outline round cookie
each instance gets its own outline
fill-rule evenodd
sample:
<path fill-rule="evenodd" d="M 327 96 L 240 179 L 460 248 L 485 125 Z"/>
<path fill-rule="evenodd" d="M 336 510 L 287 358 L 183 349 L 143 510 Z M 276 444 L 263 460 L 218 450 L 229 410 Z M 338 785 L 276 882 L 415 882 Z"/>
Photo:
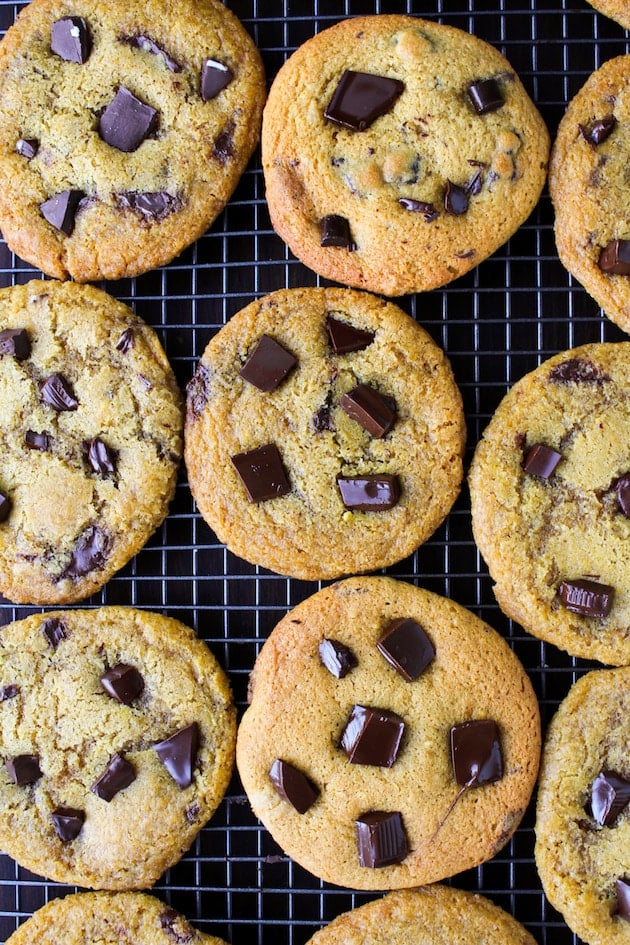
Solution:
<path fill-rule="evenodd" d="M 190 485 L 201 514 L 228 548 L 245 559 L 283 574 L 306 579 L 330 578 L 386 566 L 406 557 L 437 528 L 452 506 L 460 489 L 465 432 L 461 398 L 445 355 L 422 328 L 394 304 L 354 290 L 307 288 L 279 291 L 254 302 L 233 317 L 208 345 L 188 389 L 185 456 Z"/>
<path fill-rule="evenodd" d="M 630 766 L 628 758 L 630 735 L 630 666 L 617 669 L 591 672 L 575 683 L 550 723 L 543 752 L 537 808 L 535 857 L 538 869 L 546 895 L 574 932 L 588 945 L 630 945 Z"/>
<path fill-rule="evenodd" d="M 203 233 L 225 207 L 258 141 L 265 90 L 264 72 L 258 51 L 237 18 L 218 0 L 96 0 L 34 0 L 25 8 L 0 45 L 0 228 L 11 250 L 52 276 L 83 282 L 134 276 L 169 262 Z"/>
<path fill-rule="evenodd" d="M 174 491 L 182 446 L 182 399 L 169 364 L 155 333 L 127 307 L 96 288 L 68 283 L 35 281 L 0 291 L 0 405 L 3 442 L 0 458 L 0 591 L 12 601 L 37 604 L 70 603 L 94 593 L 141 548 L 166 515 Z"/>
<path fill-rule="evenodd" d="M 35 615 L 1 628 L 0 651 L 0 847 L 25 868 L 62 883 L 116 890 L 149 887 L 182 856 L 223 798 L 232 772 L 236 721 L 228 680 L 211 653 L 189 628 L 173 619 L 131 608 L 105 607 L 90 611 L 74 610 Z"/>
<path fill-rule="evenodd" d="M 618 665 L 630 663 L 630 563 L 627 552 L 630 529 L 630 412 L 628 397 L 630 382 L 630 343 L 604 344 L 587 345 L 556 355 L 517 382 L 501 402 L 477 447 L 469 473 L 474 536 L 495 583 L 494 592 L 501 609 L 534 635 L 578 656 Z"/>
<path fill-rule="evenodd" d="M 286 61 L 273 82 L 263 115 L 262 154 L 268 204 L 273 226 L 295 255 L 318 274 L 346 284 L 391 296 L 443 286 L 473 268 L 505 242 L 527 218 L 538 201 L 545 179 L 550 140 L 543 121 L 508 62 L 492 47 L 466 32 L 413 17 L 392 14 L 347 19 L 311 38 Z"/>
<path fill-rule="evenodd" d="M 523 927 L 507 913 L 482 896 L 437 884 L 424 888 L 391 892 L 382 898 L 361 906 L 339 916 L 310 939 L 307 945 L 400 945 L 476 945 L 481 942 L 485 945 L 536 945 L 535 941 Z"/>
<path fill-rule="evenodd" d="M 627 185 L 627 167 L 630 157 L 627 131 L 630 126 L 630 56 L 626 55 L 611 59 L 592 75 L 570 103 L 560 123 L 550 162 L 549 189 L 555 211 L 555 236 L 560 259 L 602 308 L 607 316 L 626 332 L 630 332 L 630 190 Z"/>
<path fill-rule="evenodd" d="M 488 860 L 505 845 L 520 822 L 533 790 L 539 762 L 540 730 L 538 703 L 522 666 L 502 638 L 486 624 L 454 602 L 387 577 L 352 578 L 325 588 L 296 607 L 276 626 L 258 656 L 250 681 L 250 702 L 237 735 L 237 767 L 254 812 L 288 855 L 323 880 L 356 889 L 393 889 L 437 881 Z"/>
<path fill-rule="evenodd" d="M 628 6 L 627 0 L 588 0 L 591 6 L 599 12 L 619 23 L 626 30 L 630 30 L 630 10 Z"/>
<path fill-rule="evenodd" d="M 141 893 L 126 892 L 116 893 L 97 892 L 69 895 L 62 899 L 55 899 L 45 905 L 19 927 L 7 941 L 7 945 L 30 945 L 34 942 L 44 945 L 57 945 L 62 942 L 66 945 L 118 945 L 122 941 L 132 942 L 136 945 L 172 945 L 179 942 L 194 945 L 226 945 L 222 939 L 198 931 L 173 909 L 152 896 Z"/>

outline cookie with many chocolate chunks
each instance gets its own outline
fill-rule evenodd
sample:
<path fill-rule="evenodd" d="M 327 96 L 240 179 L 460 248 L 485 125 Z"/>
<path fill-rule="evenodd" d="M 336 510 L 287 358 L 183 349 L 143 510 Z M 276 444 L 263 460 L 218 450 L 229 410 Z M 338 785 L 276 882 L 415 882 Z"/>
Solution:
<path fill-rule="evenodd" d="M 258 141 L 265 88 L 263 68 L 257 49 L 236 16 L 217 0 L 108 0 L 104 2 L 32 0 L 0 43 L 0 228 L 11 249 L 52 276 L 84 282 L 133 276 L 169 262 L 208 228 L 222 210 L 238 182 Z"/>
<path fill-rule="evenodd" d="M 463 31 L 408 16 L 382 15 L 348 19 L 315 35 L 288 59 L 273 82 L 263 116 L 262 150 L 267 199 L 274 228 L 300 260 L 323 276 L 347 284 L 392 296 L 442 286 L 478 265 L 512 235 L 537 204 L 545 179 L 550 139 L 543 121 L 509 63 L 490 45 Z"/>
<path fill-rule="evenodd" d="M 182 447 L 182 400 L 172 371 L 155 332 L 126 306 L 95 287 L 49 281 L 34 281 L 0 291 L 0 381 L 3 441 L 0 464 L 0 591 L 15 603 L 60 604 L 81 600 L 101 588 L 143 545 L 165 517 L 174 491 Z"/>
<path fill-rule="evenodd" d="M 105 607 L 90 611 L 75 610 L 38 614 L 1 628 L 0 639 L 0 847 L 25 868 L 59 882 L 112 890 L 148 887 L 187 850 L 224 795 L 232 771 L 236 721 L 228 680 L 211 653 L 189 628 L 173 619 L 131 608 Z"/>
<path fill-rule="evenodd" d="M 257 658 L 250 680 L 250 702 L 237 735 L 237 766 L 253 810 L 287 854 L 323 880 L 357 889 L 393 889 L 437 881 L 488 860 L 505 845 L 520 822 L 531 795 L 538 770 L 540 735 L 538 704 L 525 671 L 503 639 L 486 624 L 452 601 L 390 578 L 368 577 L 347 579 L 322 590 L 291 610 L 272 632 Z M 322 644 L 328 640 L 351 651 L 354 658 L 351 668 L 340 676 L 322 655 Z"/>
<path fill-rule="evenodd" d="M 630 666 L 621 668 L 591 672 L 574 684 L 550 724 L 543 751 L 537 806 L 535 857 L 538 869 L 546 895 L 581 941 L 593 945 L 630 945 L 630 764 L 628 752 L 630 737 Z"/>
<path fill-rule="evenodd" d="M 630 560 L 626 551 L 630 537 L 630 412 L 627 405 L 630 380 L 630 343 L 586 345 L 554 356 L 517 382 L 501 402 L 477 447 L 469 474 L 474 536 L 495 583 L 494 590 L 500 608 L 532 634 L 575 655 L 619 666 L 630 662 Z"/>
<path fill-rule="evenodd" d="M 329 578 L 386 566 L 406 557 L 438 527 L 460 491 L 465 430 L 461 399 L 445 355 L 422 328 L 395 305 L 361 292 L 343 289 L 305 288 L 279 291 L 254 302 L 232 317 L 208 345 L 188 389 L 185 456 L 190 485 L 201 514 L 228 548 L 245 559 L 284 574 L 307 579 Z"/>

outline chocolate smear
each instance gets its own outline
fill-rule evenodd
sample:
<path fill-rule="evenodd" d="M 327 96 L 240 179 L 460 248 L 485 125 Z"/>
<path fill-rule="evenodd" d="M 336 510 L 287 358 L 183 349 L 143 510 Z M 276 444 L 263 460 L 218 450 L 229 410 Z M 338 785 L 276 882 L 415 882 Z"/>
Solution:
<path fill-rule="evenodd" d="M 397 758 L 405 728 L 405 723 L 401 717 L 389 710 L 354 705 L 341 737 L 340 747 L 345 753 L 351 763 L 391 768 Z"/>
<path fill-rule="evenodd" d="M 107 144 L 123 152 L 134 152 L 155 129 L 158 117 L 157 111 L 137 98 L 124 86 L 120 86 L 114 98 L 107 106 L 100 117 L 98 128 L 100 136 Z"/>
<path fill-rule="evenodd" d="M 617 900 L 617 914 L 623 919 L 630 922 L 630 881 L 625 878 L 617 878 L 615 885 L 615 889 Z"/>
<path fill-rule="evenodd" d="M 12 506 L 12 502 L 8 497 L 1 493 L 0 494 L 0 524 L 8 519 Z"/>
<path fill-rule="evenodd" d="M 359 863 L 361 867 L 372 868 L 378 868 L 402 862 L 406 858 L 408 851 L 408 844 L 401 813 L 384 811 L 369 811 L 360 816 L 355 822 L 355 826 Z"/>
<path fill-rule="evenodd" d="M 323 247 L 336 247 L 345 249 L 351 252 L 356 251 L 356 245 L 351 234 L 349 221 L 344 217 L 336 214 L 332 214 L 323 217 L 320 221 L 320 245 Z"/>
<path fill-rule="evenodd" d="M 324 112 L 324 117 L 335 124 L 356 131 L 362 131 L 369 127 L 377 118 L 389 112 L 405 88 L 404 83 L 399 80 L 378 75 L 345 70 Z"/>
<path fill-rule="evenodd" d="M 376 645 L 378 650 L 384 657 L 404 679 L 410 682 L 416 680 L 434 659 L 435 655 L 435 648 L 423 628 L 413 618 L 398 618 L 388 625 Z"/>
<path fill-rule="evenodd" d="M 279 796 L 292 805 L 298 813 L 303 814 L 313 805 L 319 796 L 320 792 L 306 776 L 303 772 L 288 762 L 281 759 L 275 759 L 270 769 L 269 774 L 270 779 Z"/>
<path fill-rule="evenodd" d="M 599 825 L 608 827 L 612 826 L 618 817 L 627 806 L 630 801 L 630 782 L 614 771 L 603 771 L 595 779 L 591 788 L 591 812 L 594 819 Z"/>
<path fill-rule="evenodd" d="M 400 481 L 396 475 L 386 474 L 378 475 L 377 474 L 350 477 L 338 476 L 337 481 L 343 504 L 348 509 L 362 511 L 385 511 L 394 507 L 399 500 L 401 493 Z"/>
<path fill-rule="evenodd" d="M 616 239 L 610 241 L 601 250 L 598 261 L 598 266 L 603 273 L 608 274 L 630 275 L 630 240 L 626 239 Z"/>
<path fill-rule="evenodd" d="M 463 215 L 468 211 L 469 201 L 468 195 L 465 189 L 447 179 L 444 196 L 444 208 L 446 212 L 452 215 Z"/>
<path fill-rule="evenodd" d="M 594 580 L 586 579 L 563 580 L 559 587 L 558 594 L 562 603 L 569 611 L 586 617 L 603 618 L 609 614 L 612 606 L 614 595 L 614 590 L 612 586 L 601 583 Z"/>
<path fill-rule="evenodd" d="M 54 227 L 69 237 L 74 229 L 76 216 L 79 205 L 85 194 L 78 190 L 66 190 L 55 195 L 40 204 L 40 210 L 44 218 Z"/>
<path fill-rule="evenodd" d="M 167 936 L 177 945 L 185 945 L 190 942 L 195 938 L 195 934 L 185 918 L 172 909 L 168 907 L 160 916 L 160 926 Z"/>
<path fill-rule="evenodd" d="M 104 477 L 114 474 L 116 470 L 116 452 L 109 447 L 99 438 L 96 437 L 86 443 L 87 453 L 87 459 L 92 471 Z"/>
<path fill-rule="evenodd" d="M 482 80 L 478 80 L 467 87 L 467 93 L 477 114 L 480 115 L 495 111 L 502 107 L 505 103 L 504 99 L 497 81 L 493 78 L 489 78 Z"/>
<path fill-rule="evenodd" d="M 91 787 L 92 792 L 105 801 L 110 802 L 116 794 L 130 785 L 137 778 L 133 765 L 124 758 L 122 754 L 116 752 L 110 760 L 104 772 Z"/>
<path fill-rule="evenodd" d="M 382 438 L 390 431 L 396 420 L 397 415 L 395 402 L 391 399 L 383 397 L 377 390 L 365 384 L 359 384 L 351 391 L 342 395 L 340 402 L 340 406 L 347 415 L 357 422 L 371 435 L 376 438 Z"/>
<path fill-rule="evenodd" d="M 610 380 L 610 377 L 601 370 L 599 366 L 590 360 L 578 358 L 571 358 L 555 366 L 550 373 L 549 377 L 552 382 L 567 383 L 601 383 Z"/>
<path fill-rule="evenodd" d="M 344 644 L 337 640 L 326 638 L 319 644 L 318 651 L 322 665 L 335 677 L 339 679 L 343 678 L 349 674 L 358 664 L 357 658 L 351 649 Z"/>
<path fill-rule="evenodd" d="M 8 701 L 16 697 L 20 692 L 20 687 L 15 684 L 8 684 L 10 685 L 0 687 L 0 702 Z"/>
<path fill-rule="evenodd" d="M 144 679 L 136 668 L 128 664 L 119 663 L 101 675 L 100 681 L 107 694 L 121 704 L 130 705 L 142 692 L 144 688 Z"/>
<path fill-rule="evenodd" d="M 439 216 L 439 212 L 435 209 L 434 204 L 410 198 L 402 197 L 397 200 L 399 205 L 408 211 L 415 212 L 423 214 L 426 222 L 431 222 Z"/>
<path fill-rule="evenodd" d="M 27 139 L 21 138 L 17 141 L 15 150 L 19 154 L 29 160 L 35 157 L 39 149 L 39 140 L 32 138 Z"/>
<path fill-rule="evenodd" d="M 79 404 L 71 384 L 62 374 L 57 373 L 51 375 L 40 383 L 40 393 L 44 402 L 59 412 L 66 411 L 73 411 L 77 409 Z"/>
<path fill-rule="evenodd" d="M 178 195 L 174 196 L 164 191 L 155 192 L 125 192 L 113 194 L 116 202 L 119 207 L 136 213 L 144 223 L 149 224 L 156 222 L 160 222 L 170 214 L 182 208 L 182 200 Z"/>
<path fill-rule="evenodd" d="M 46 432 L 38 432 L 30 430 L 26 430 L 24 437 L 25 445 L 30 449 L 35 449 L 41 451 L 49 451 L 51 444 L 51 436 Z"/>
<path fill-rule="evenodd" d="M 5 762 L 5 766 L 10 778 L 16 785 L 21 787 L 34 783 L 42 777 L 42 773 L 39 764 L 39 756 L 32 754 L 23 754 L 11 758 L 7 758 Z"/>
<path fill-rule="evenodd" d="M 177 731 L 169 737 L 153 746 L 160 760 L 180 788 L 186 788 L 192 783 L 193 773 L 198 751 L 200 738 L 198 723 L 194 722 Z"/>
<path fill-rule="evenodd" d="M 83 65 L 89 57 L 92 46 L 89 32 L 86 21 L 80 17 L 67 17 L 53 22 L 51 29 L 51 51 L 64 60 Z"/>
<path fill-rule="evenodd" d="M 70 562 L 60 577 L 76 579 L 102 566 L 106 559 L 112 542 L 106 532 L 97 526 L 89 526 L 80 537 L 71 556 Z"/>
<path fill-rule="evenodd" d="M 233 80 L 234 74 L 230 68 L 222 62 L 208 58 L 203 63 L 201 72 L 200 93 L 202 100 L 205 102 L 212 100 Z"/>
<path fill-rule="evenodd" d="M 543 444 L 537 443 L 530 448 L 525 459 L 523 466 L 524 471 L 539 478 L 545 479 L 549 479 L 559 463 L 563 459 L 562 454 Z"/>
<path fill-rule="evenodd" d="M 128 328 L 123 331 L 114 348 L 125 355 L 134 345 L 134 332 L 132 328 Z"/>
<path fill-rule="evenodd" d="M 326 320 L 326 327 L 333 350 L 337 354 L 344 354 L 364 349 L 372 343 L 376 333 L 358 328 L 335 318 L 331 315 L 327 315 Z"/>
<path fill-rule="evenodd" d="M 263 334 L 238 374 L 258 389 L 264 392 L 270 392 L 275 390 L 289 374 L 298 362 L 292 354 L 271 336 Z"/>
<path fill-rule="evenodd" d="M 67 638 L 66 627 L 64 623 L 60 618 L 54 617 L 49 617 L 42 623 L 42 629 L 52 647 L 56 648 L 61 641 Z"/>
<path fill-rule="evenodd" d="M 259 502 L 282 496 L 292 491 L 278 448 L 272 443 L 231 457 L 231 461 L 248 494 L 250 501 Z"/>
<path fill-rule="evenodd" d="M 207 403 L 210 372 L 204 363 L 200 362 L 195 373 L 188 383 L 186 388 L 187 398 L 187 411 L 189 415 L 196 419 L 203 411 Z"/>
<path fill-rule="evenodd" d="M 455 780 L 458 785 L 478 786 L 500 780 L 503 775 L 503 765 L 498 726 L 494 720 L 485 719 L 483 720 L 473 720 L 453 725 L 450 730 L 451 763 Z"/>
<path fill-rule="evenodd" d="M 182 71 L 182 66 L 174 59 L 160 46 L 156 42 L 146 35 L 140 34 L 128 37 L 121 38 L 121 41 L 126 43 L 131 46 L 161 58 L 168 69 L 174 73 L 178 73 Z"/>
<path fill-rule="evenodd" d="M 605 141 L 610 135 L 614 129 L 617 123 L 615 116 L 611 114 L 599 119 L 594 120 L 591 125 L 587 126 L 580 124 L 578 125 L 579 131 L 582 136 L 589 145 L 594 148 Z"/>
<path fill-rule="evenodd" d="M 0 332 L 0 356 L 9 356 L 14 357 L 17 361 L 22 361 L 28 358 L 31 352 L 31 344 L 26 330 L 22 328 L 16 329 L 5 329 Z"/>
<path fill-rule="evenodd" d="M 233 138 L 234 128 L 234 123 L 230 120 L 214 141 L 213 150 L 213 155 L 222 165 L 226 165 L 229 159 L 233 156 L 234 150 L 234 142 Z"/>
<path fill-rule="evenodd" d="M 64 807 L 59 807 L 51 813 L 51 817 L 55 831 L 62 842 L 70 842 L 78 836 L 83 826 L 85 819 L 85 812 L 82 810 Z"/>

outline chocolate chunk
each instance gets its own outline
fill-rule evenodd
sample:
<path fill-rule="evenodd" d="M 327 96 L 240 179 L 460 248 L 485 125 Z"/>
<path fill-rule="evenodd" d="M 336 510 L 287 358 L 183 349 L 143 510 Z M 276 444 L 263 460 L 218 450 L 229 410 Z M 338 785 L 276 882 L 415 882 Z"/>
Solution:
<path fill-rule="evenodd" d="M 233 137 L 234 129 L 234 124 L 231 120 L 215 139 L 213 147 L 213 156 L 224 166 L 233 155 L 234 151 L 234 141 Z"/>
<path fill-rule="evenodd" d="M 263 334 L 252 352 L 239 372 L 240 376 L 260 390 L 266 392 L 274 391 L 297 364 L 297 360 L 293 355 L 274 339 L 268 335 Z"/>
<path fill-rule="evenodd" d="M 20 692 L 20 688 L 15 684 L 10 684 L 6 686 L 0 687 L 0 703 L 15 698 Z"/>
<path fill-rule="evenodd" d="M 51 817 L 55 831 L 62 842 L 69 842 L 75 839 L 81 831 L 85 820 L 85 812 L 82 810 L 64 807 L 59 807 L 51 813 Z"/>
<path fill-rule="evenodd" d="M 598 265 L 601 271 L 607 274 L 611 274 L 630 275 L 630 240 L 626 239 L 616 239 L 608 242 L 606 246 L 602 248 L 599 256 Z"/>
<path fill-rule="evenodd" d="M 275 759 L 269 771 L 269 776 L 279 796 L 291 804 L 300 814 L 304 814 L 316 801 L 320 793 L 304 773 L 286 761 L 279 759 Z"/>
<path fill-rule="evenodd" d="M 340 406 L 346 414 L 360 424 L 372 437 L 381 438 L 393 427 L 397 416 L 395 402 L 389 398 L 385 398 L 375 389 L 365 384 L 359 384 L 351 391 L 341 396 Z"/>
<path fill-rule="evenodd" d="M 59 643 L 67 637 L 66 628 L 65 624 L 60 618 L 54 617 L 48 617 L 42 625 L 42 630 L 46 636 L 50 644 L 53 648 L 57 647 Z"/>
<path fill-rule="evenodd" d="M 451 727 L 450 732 L 451 760 L 454 777 L 457 784 L 468 786 L 477 786 L 497 781 L 503 777 L 503 765 L 498 726 L 494 720 L 473 720 L 457 724 Z"/>
<path fill-rule="evenodd" d="M 18 329 L 5 329 L 0 332 L 0 356 L 13 356 L 17 361 L 22 361 L 28 358 L 31 352 L 31 344 L 27 333 L 25 329 L 20 328 Z"/>
<path fill-rule="evenodd" d="M 389 624 L 376 645 L 379 651 L 406 681 L 415 681 L 432 661 L 435 656 L 435 648 L 423 628 L 413 618 L 398 618 Z"/>
<path fill-rule="evenodd" d="M 617 123 L 615 118 L 612 114 L 600 119 L 595 120 L 590 126 L 578 125 L 579 131 L 588 144 L 594 148 L 605 141 L 610 135 L 614 129 Z"/>
<path fill-rule="evenodd" d="M 481 192 L 483 184 L 483 174 L 482 170 L 478 170 L 470 179 L 465 188 L 466 195 L 475 196 Z M 468 254 L 473 255 L 474 251 L 470 250 Z"/>
<path fill-rule="evenodd" d="M 355 826 L 359 863 L 361 867 L 372 868 L 378 868 L 402 862 L 406 858 L 408 851 L 408 844 L 401 813 L 384 811 L 369 811 L 359 817 L 355 822 Z"/>
<path fill-rule="evenodd" d="M 201 74 L 200 91 L 201 98 L 205 102 L 212 100 L 233 80 L 234 75 L 231 69 L 226 65 L 218 61 L 209 58 L 203 62 Z"/>
<path fill-rule="evenodd" d="M 573 581 L 565 580 L 561 582 L 558 592 L 561 601 L 569 611 L 586 617 L 603 618 L 609 614 L 613 603 L 614 587 L 589 579 L 578 579 Z"/>
<path fill-rule="evenodd" d="M 359 664 L 357 658 L 350 648 L 337 640 L 325 638 L 319 645 L 318 649 L 321 662 L 324 667 L 334 676 L 339 679 L 344 678 L 353 669 Z"/>
<path fill-rule="evenodd" d="M 339 320 L 328 314 L 326 321 L 326 327 L 333 349 L 336 354 L 343 354 L 365 349 L 374 341 L 375 333 L 357 328 L 345 322 Z"/>
<path fill-rule="evenodd" d="M 482 115 L 499 109 L 505 104 L 504 99 L 496 79 L 492 78 L 483 80 L 479 80 L 471 84 L 467 88 L 467 93 L 477 114 Z"/>
<path fill-rule="evenodd" d="M 11 758 L 7 758 L 5 762 L 6 769 L 12 781 L 20 787 L 35 783 L 42 775 L 39 764 L 39 756 L 31 754 L 23 754 Z"/>
<path fill-rule="evenodd" d="M 415 199 L 402 197 L 397 200 L 398 204 L 408 211 L 422 213 L 424 216 L 426 222 L 431 222 L 439 216 L 439 212 L 435 208 L 433 204 Z"/>
<path fill-rule="evenodd" d="M 154 55 L 159 56 L 170 71 L 174 73 L 180 73 L 183 67 L 175 60 L 161 47 L 149 37 L 145 35 L 136 35 L 122 41 L 130 43 L 128 44 L 132 46 Z"/>
<path fill-rule="evenodd" d="M 325 403 L 318 409 L 313 417 L 312 425 L 315 432 L 320 433 L 324 431 L 332 431 L 334 428 L 331 411 L 332 407 L 331 398 L 329 394 Z"/>
<path fill-rule="evenodd" d="M 116 794 L 130 785 L 136 778 L 134 766 L 119 753 L 115 753 L 111 758 L 104 772 L 91 787 L 92 792 L 105 801 L 110 802 Z"/>
<path fill-rule="evenodd" d="M 630 922 L 630 881 L 624 878 L 616 879 L 615 888 L 617 899 L 617 915 L 629 922 Z"/>
<path fill-rule="evenodd" d="M 356 245 L 351 235 L 349 221 L 343 216 L 334 214 L 323 217 L 320 221 L 320 245 L 323 247 L 334 247 L 343 248 L 351 252 L 356 251 Z"/>
<path fill-rule="evenodd" d="M 125 86 L 120 86 L 115 96 L 102 113 L 99 122 L 99 134 L 106 143 L 119 150 L 127 153 L 135 151 L 140 145 L 155 129 L 157 122 L 158 114 L 156 110 L 139 100 Z"/>
<path fill-rule="evenodd" d="M 40 383 L 40 391 L 43 401 L 58 412 L 67 411 L 75 411 L 78 407 L 78 402 L 71 384 L 62 374 L 57 373 L 49 376 L 45 381 Z"/>
<path fill-rule="evenodd" d="M 198 724 L 194 722 L 179 730 L 169 737 L 153 746 L 160 760 L 180 788 L 188 787 L 192 783 L 193 773 L 199 746 L 200 737 Z"/>
<path fill-rule="evenodd" d="M 184 917 L 178 914 L 175 910 L 168 908 L 160 916 L 160 926 L 167 936 L 177 945 L 185 945 L 193 940 L 196 936 L 192 928 Z"/>
<path fill-rule="evenodd" d="M 35 157 L 39 148 L 39 139 L 27 139 L 19 138 L 16 144 L 16 149 L 17 153 L 29 160 Z"/>
<path fill-rule="evenodd" d="M 615 488 L 617 495 L 617 499 L 620 510 L 627 518 L 630 518 L 630 473 L 626 473 L 626 474 L 618 478 L 615 484 Z"/>
<path fill-rule="evenodd" d="M 610 380 L 609 375 L 605 374 L 595 363 L 587 359 L 571 358 L 555 366 L 550 373 L 549 377 L 552 382 L 565 383 L 575 382 L 576 383 L 601 383 Z"/>
<path fill-rule="evenodd" d="M 591 788 L 591 813 L 596 822 L 601 826 L 611 826 L 630 801 L 630 782 L 617 773 L 610 771 L 603 771 L 595 779 Z"/>
<path fill-rule="evenodd" d="M 208 369 L 203 362 L 200 362 L 194 375 L 188 383 L 186 388 L 187 398 L 187 411 L 190 416 L 195 419 L 201 415 L 207 403 L 208 397 L 208 388 L 210 375 Z"/>
<path fill-rule="evenodd" d="M 285 495 L 292 491 L 278 448 L 273 444 L 269 444 L 231 457 L 231 461 L 247 492 L 250 501 L 259 502 Z"/>
<path fill-rule="evenodd" d="M 444 197 L 444 207 L 446 212 L 453 215 L 462 215 L 467 212 L 469 204 L 469 199 L 465 189 L 447 179 Z"/>
<path fill-rule="evenodd" d="M 405 88 L 404 83 L 399 80 L 377 75 L 345 70 L 324 112 L 324 117 L 335 124 L 357 131 L 362 131 L 369 127 L 377 118 L 389 112 Z"/>
<path fill-rule="evenodd" d="M 81 64 L 86 63 L 91 51 L 91 41 L 86 21 L 80 17 L 67 17 L 53 22 L 51 29 L 51 51 L 64 60 Z"/>
<path fill-rule="evenodd" d="M 164 191 L 156 192 L 125 192 L 113 194 L 118 206 L 135 212 L 146 224 L 159 222 L 172 213 L 180 209 L 183 203 L 179 196 L 174 196 Z"/>
<path fill-rule="evenodd" d="M 337 482 L 345 508 L 361 511 L 385 511 L 394 507 L 399 500 L 401 492 L 400 483 L 397 476 L 388 474 L 369 475 L 350 477 L 337 476 Z"/>
<path fill-rule="evenodd" d="M 562 454 L 543 444 L 537 443 L 530 448 L 524 461 L 523 468 L 525 472 L 543 479 L 549 479 L 563 457 Z"/>
<path fill-rule="evenodd" d="M 109 538 L 103 530 L 96 526 L 89 526 L 82 534 L 71 556 L 70 562 L 61 576 L 75 579 L 88 573 L 97 568 L 101 567 L 106 559 L 111 543 Z"/>
<path fill-rule="evenodd" d="M 354 705 L 341 737 L 340 746 L 353 764 L 371 765 L 390 768 L 397 758 L 405 726 L 403 719 L 395 713 L 386 710 Z"/>
<path fill-rule="evenodd" d="M 116 465 L 116 452 L 110 448 L 100 439 L 95 437 L 86 444 L 87 450 L 87 457 L 89 465 L 94 472 L 102 476 L 107 476 L 115 473 Z"/>
<path fill-rule="evenodd" d="M 0 492 L 0 523 L 6 521 L 9 516 L 12 507 L 12 503 L 10 499 L 6 496 Z"/>
<path fill-rule="evenodd" d="M 124 330 L 116 344 L 115 347 L 119 352 L 125 354 L 134 346 L 134 333 L 132 327 Z"/>
<path fill-rule="evenodd" d="M 47 451 L 50 449 L 51 441 L 50 435 L 46 432 L 38 432 L 30 430 L 26 430 L 24 438 L 26 446 L 31 449 L 36 449 L 40 451 Z"/>
<path fill-rule="evenodd" d="M 130 705 L 142 692 L 144 688 L 144 681 L 142 676 L 136 668 L 128 664 L 119 663 L 101 675 L 100 681 L 107 694 L 121 704 Z"/>
<path fill-rule="evenodd" d="M 81 190 L 66 190 L 55 195 L 40 204 L 40 210 L 44 218 L 54 227 L 68 236 L 72 234 L 75 224 L 75 219 L 79 204 L 85 195 Z"/>

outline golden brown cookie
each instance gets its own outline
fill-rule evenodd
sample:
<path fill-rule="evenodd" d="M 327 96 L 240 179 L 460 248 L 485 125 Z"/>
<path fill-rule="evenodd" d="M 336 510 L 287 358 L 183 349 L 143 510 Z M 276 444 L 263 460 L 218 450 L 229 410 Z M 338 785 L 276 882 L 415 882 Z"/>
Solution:
<path fill-rule="evenodd" d="M 588 0 L 591 6 L 601 13 L 617 22 L 626 30 L 630 29 L 630 9 L 627 0 Z"/>

